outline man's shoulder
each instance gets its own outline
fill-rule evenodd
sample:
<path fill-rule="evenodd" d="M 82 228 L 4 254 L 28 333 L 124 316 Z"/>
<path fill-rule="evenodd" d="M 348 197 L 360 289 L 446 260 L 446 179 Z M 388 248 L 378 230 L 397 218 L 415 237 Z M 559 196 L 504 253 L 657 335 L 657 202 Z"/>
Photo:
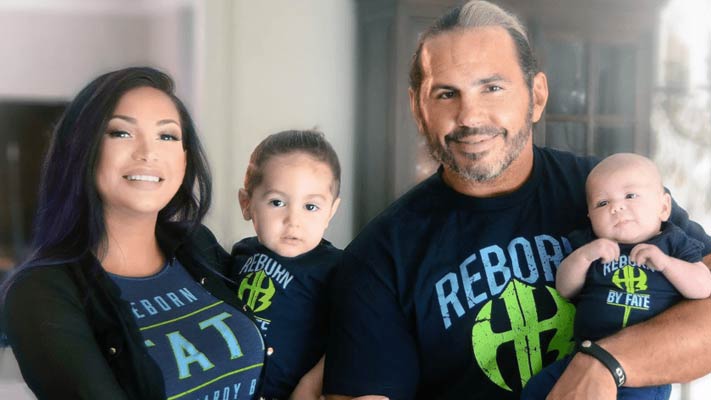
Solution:
<path fill-rule="evenodd" d="M 589 172 L 600 160 L 598 157 L 592 156 L 581 156 L 570 152 L 547 147 L 539 147 L 535 146 L 534 148 L 543 164 L 544 168 L 568 168 L 573 167 L 585 172 Z"/>
<path fill-rule="evenodd" d="M 443 184 L 439 176 L 435 174 L 412 188 L 392 202 L 366 224 L 361 231 L 345 249 L 346 253 L 364 245 L 370 246 L 376 243 L 386 245 L 397 238 L 412 237 L 421 228 L 427 225 L 425 220 L 432 219 L 435 213 L 443 208 L 441 198 L 447 195 L 448 187 Z"/>
<path fill-rule="evenodd" d="M 420 182 L 400 196 L 384 209 L 380 216 L 387 219 L 400 217 L 404 215 L 410 217 L 420 215 L 428 211 L 437 204 L 436 199 L 446 195 L 451 189 L 443 183 L 438 172 L 428 178 Z"/>
<path fill-rule="evenodd" d="M 590 171 L 599 162 L 599 158 L 592 156 L 581 156 L 565 151 L 543 147 L 535 147 L 535 169 L 542 185 L 540 189 L 547 193 L 553 193 L 558 191 L 567 192 L 573 192 L 568 194 L 576 197 L 581 196 L 584 198 L 584 184 Z"/>

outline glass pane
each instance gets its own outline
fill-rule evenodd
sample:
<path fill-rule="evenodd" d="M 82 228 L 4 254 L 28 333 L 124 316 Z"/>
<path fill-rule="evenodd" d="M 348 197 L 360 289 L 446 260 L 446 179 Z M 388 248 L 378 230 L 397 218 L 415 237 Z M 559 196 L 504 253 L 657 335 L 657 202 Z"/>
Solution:
<path fill-rule="evenodd" d="M 707 17 L 711 12 L 711 2 L 707 0 L 671 0 L 661 14 L 656 66 L 661 89 L 654 92 L 651 123 L 654 136 L 654 159 L 662 174 L 664 183 L 671 191 L 676 201 L 699 223 L 709 232 L 711 228 L 711 26 Z M 711 385 L 711 374 L 704 379 L 685 386 L 689 399 L 705 398 Z"/>
<path fill-rule="evenodd" d="M 586 125 L 582 123 L 564 122 L 556 122 L 546 121 L 546 147 L 550 147 L 558 149 L 572 152 L 579 155 L 586 155 Z"/>
<path fill-rule="evenodd" d="M 623 152 L 634 152 L 634 126 L 617 127 L 600 127 L 596 129 L 594 150 L 594 154 L 603 157 L 614 153 Z"/>
<path fill-rule="evenodd" d="M 586 86 L 588 70 L 585 54 L 585 45 L 580 41 L 576 42 L 570 41 L 557 41 L 553 40 L 546 42 L 544 46 L 547 60 L 546 70 L 550 94 L 547 112 L 553 114 L 586 114 Z"/>
<path fill-rule="evenodd" d="M 623 115 L 632 117 L 635 113 L 635 97 L 636 83 L 634 78 L 636 74 L 636 49 L 632 46 L 603 46 L 597 48 L 598 62 L 599 68 L 597 77 L 593 80 L 597 86 L 598 99 L 596 113 L 603 114 Z"/>

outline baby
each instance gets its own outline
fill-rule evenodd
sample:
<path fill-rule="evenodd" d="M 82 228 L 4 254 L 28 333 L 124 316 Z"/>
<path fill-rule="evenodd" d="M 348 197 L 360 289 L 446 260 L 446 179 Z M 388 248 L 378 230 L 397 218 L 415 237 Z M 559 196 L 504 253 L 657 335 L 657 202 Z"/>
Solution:
<path fill-rule="evenodd" d="M 340 261 L 341 252 L 323 238 L 324 232 L 339 206 L 340 167 L 337 155 L 322 133 L 314 131 L 285 131 L 271 135 L 261 142 L 252 153 L 243 188 L 239 190 L 239 201 L 244 218 L 253 222 L 257 236 L 242 240 L 233 246 L 234 271 L 233 276 L 238 285 L 238 296 L 252 312 L 264 336 L 269 355 L 263 381 L 262 396 L 268 398 L 318 399 L 321 393 L 325 346 L 328 321 L 327 287 L 332 270 Z"/>
<path fill-rule="evenodd" d="M 701 262 L 703 245 L 667 221 L 671 212 L 671 196 L 664 190 L 659 172 L 652 161 L 639 155 L 622 153 L 607 157 L 591 171 L 586 182 L 586 192 L 591 231 L 572 233 L 570 239 L 574 250 L 558 267 L 555 286 L 562 296 L 576 300 L 575 336 L 581 347 L 581 351 L 599 358 L 599 352 L 604 351 L 592 342 L 610 335 L 629 325 L 649 319 L 684 298 L 697 299 L 708 297 L 711 293 L 711 271 Z M 522 399 L 544 399 L 571 360 L 569 356 L 550 365 L 529 381 L 522 394 Z M 670 385 L 637 388 L 619 387 L 617 399 L 669 399 Z M 617 369 L 616 360 L 608 365 L 618 386 L 624 383 L 624 369 Z"/>

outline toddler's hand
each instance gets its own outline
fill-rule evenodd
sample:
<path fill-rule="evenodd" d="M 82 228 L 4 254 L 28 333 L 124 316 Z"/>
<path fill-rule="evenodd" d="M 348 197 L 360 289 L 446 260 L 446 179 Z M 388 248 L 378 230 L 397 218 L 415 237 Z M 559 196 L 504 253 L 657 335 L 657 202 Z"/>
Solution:
<path fill-rule="evenodd" d="M 635 246 L 630 253 L 630 260 L 634 262 L 638 265 L 645 265 L 653 270 L 662 271 L 666 268 L 669 263 L 669 256 L 663 253 L 656 245 L 642 243 Z"/>

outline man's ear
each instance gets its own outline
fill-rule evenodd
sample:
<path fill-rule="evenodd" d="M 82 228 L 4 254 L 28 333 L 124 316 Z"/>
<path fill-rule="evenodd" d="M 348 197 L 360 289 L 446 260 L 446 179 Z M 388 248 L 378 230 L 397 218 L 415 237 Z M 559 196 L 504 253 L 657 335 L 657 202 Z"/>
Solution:
<path fill-rule="evenodd" d="M 672 202 L 671 197 L 669 193 L 664 192 L 663 195 L 663 202 L 662 206 L 661 215 L 660 217 L 662 221 L 667 221 L 669 218 L 671 214 L 672 206 Z"/>
<path fill-rule="evenodd" d="M 532 122 L 538 122 L 542 115 L 547 102 L 548 94 L 547 78 L 543 72 L 539 72 L 534 76 L 532 84 L 532 91 L 533 109 Z"/>
<path fill-rule="evenodd" d="M 423 126 L 424 128 L 423 117 L 419 105 L 419 100 L 418 98 L 419 94 L 415 92 L 412 88 L 409 88 L 408 91 L 409 97 L 410 109 L 417 126 L 420 133 L 424 132 Z"/>
<path fill-rule="evenodd" d="M 243 218 L 248 221 L 252 219 L 249 205 L 250 207 L 250 196 L 244 188 L 240 188 L 238 192 L 238 199 L 242 212 Z"/>

